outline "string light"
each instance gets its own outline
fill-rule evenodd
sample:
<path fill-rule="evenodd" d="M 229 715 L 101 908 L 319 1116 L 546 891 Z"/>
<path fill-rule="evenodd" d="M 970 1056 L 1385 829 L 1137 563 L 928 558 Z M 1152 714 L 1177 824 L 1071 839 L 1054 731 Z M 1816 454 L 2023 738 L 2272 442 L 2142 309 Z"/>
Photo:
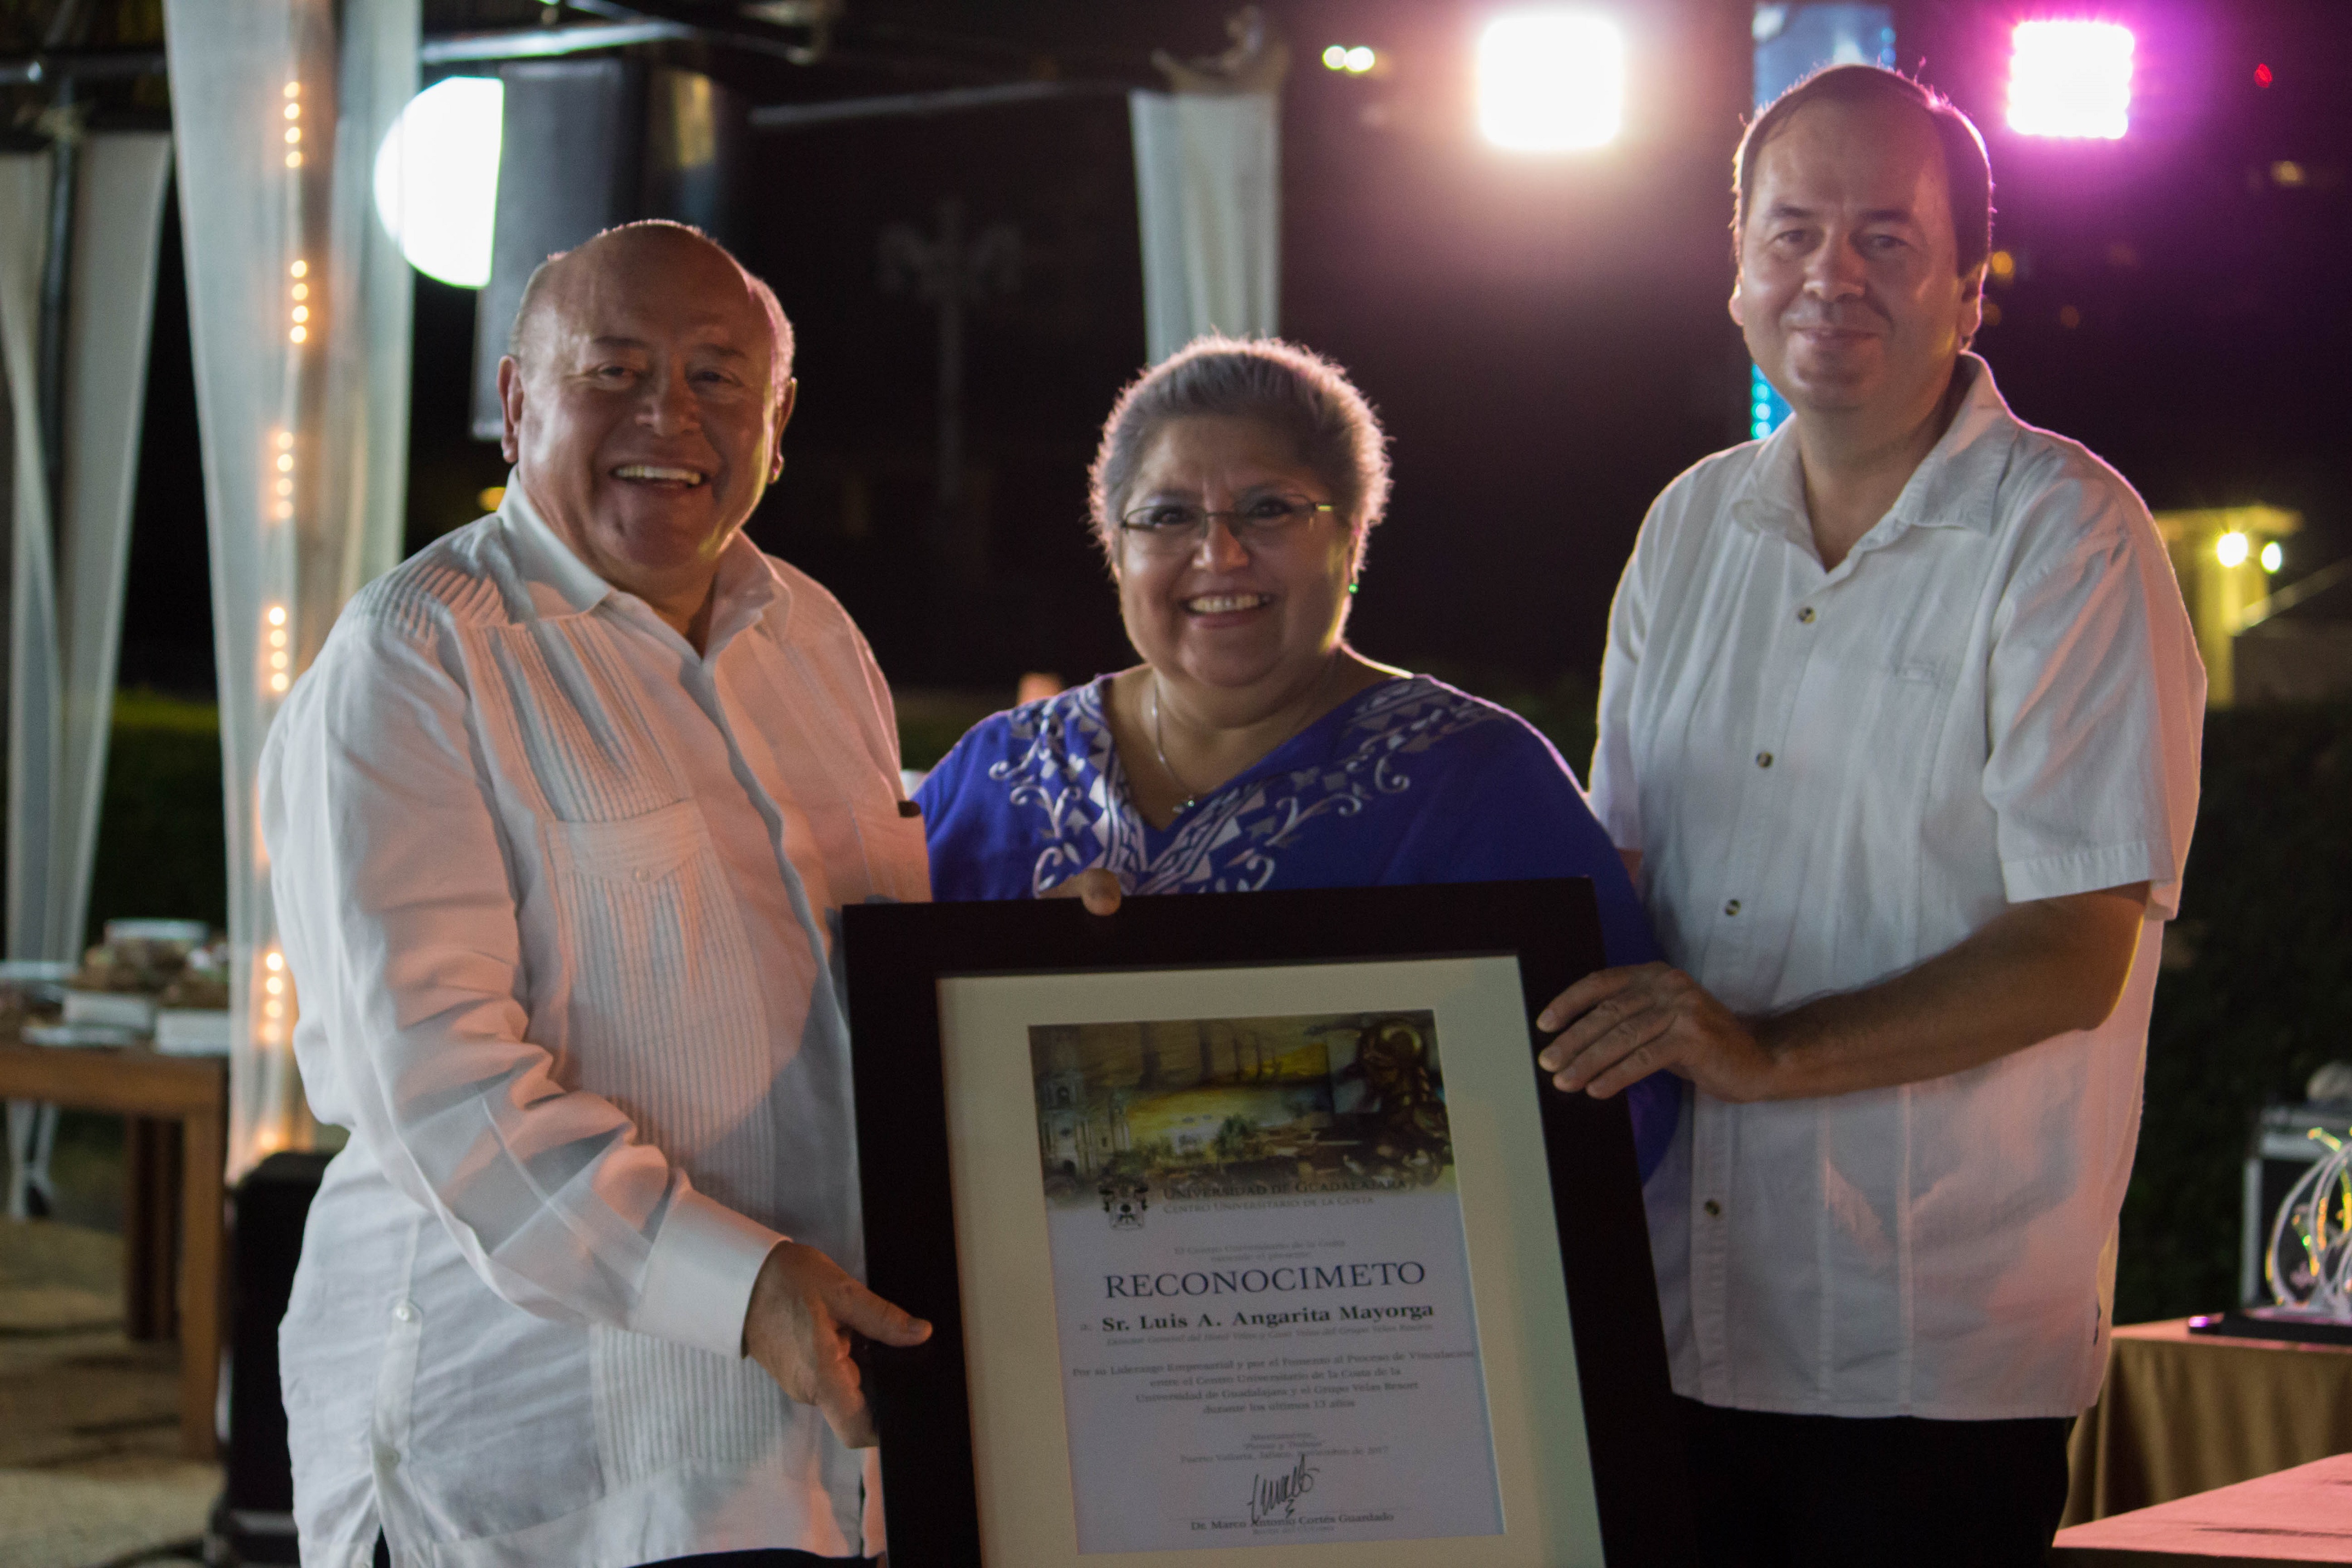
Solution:
<path fill-rule="evenodd" d="M 290 268 L 290 276 L 298 279 L 307 277 L 308 270 L 307 262 L 299 258 L 292 262 Z"/>

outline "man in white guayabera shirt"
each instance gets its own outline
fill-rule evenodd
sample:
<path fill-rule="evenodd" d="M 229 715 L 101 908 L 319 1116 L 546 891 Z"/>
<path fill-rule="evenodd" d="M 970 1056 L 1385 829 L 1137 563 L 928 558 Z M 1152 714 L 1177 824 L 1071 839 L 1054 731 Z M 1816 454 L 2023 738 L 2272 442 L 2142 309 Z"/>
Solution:
<path fill-rule="evenodd" d="M 263 821 L 286 948 L 301 1001 L 295 1049 L 317 1114 L 352 1130 L 313 1206 L 280 1349 L 304 1563 L 626 1565 L 735 1552 L 776 1563 L 877 1552 L 880 1516 L 870 1427 L 845 1331 L 908 1345 L 929 1329 L 865 1291 L 846 1039 L 829 926 L 845 904 L 928 896 L 921 823 L 902 814 L 890 698 L 861 635 L 832 596 L 740 532 L 782 462 L 778 440 L 793 404 L 790 329 L 772 294 L 716 245 L 677 225 L 614 230 L 543 267 L 527 289 L 499 378 L 512 476 L 499 511 L 441 539 L 357 595 L 277 719 L 263 762 Z"/>
<path fill-rule="evenodd" d="M 1975 129 L 1941 98 L 1889 71 L 1845 66 L 1812 77 L 1759 116 L 1738 152 L 1735 320 L 1794 418 L 1769 438 L 1710 457 L 1673 482 L 1646 518 L 1611 615 L 1592 799 L 1636 875 L 1672 965 L 1602 971 L 1549 1004 L 1543 1061 L 1562 1089 L 1611 1092 L 1660 1067 L 1689 1081 L 1689 1113 L 1646 1196 L 1674 1381 L 1690 1426 L 1694 1493 L 1710 1563 L 2041 1563 L 2064 1500 L 2068 1420 L 2095 1397 L 2105 1367 L 2116 1224 L 2135 1146 L 2146 1036 L 2163 921 L 2174 915 L 2194 814 L 2204 680 L 2180 598 L 2149 515 L 2128 484 L 2079 445 L 2015 420 L 1973 353 L 1990 237 L 1990 169 Z"/>

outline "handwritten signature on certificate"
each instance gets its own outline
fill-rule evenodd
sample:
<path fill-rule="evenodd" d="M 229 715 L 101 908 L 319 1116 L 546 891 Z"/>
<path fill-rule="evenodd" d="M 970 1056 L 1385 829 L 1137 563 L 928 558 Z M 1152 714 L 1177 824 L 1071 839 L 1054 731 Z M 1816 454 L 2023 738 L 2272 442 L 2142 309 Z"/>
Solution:
<path fill-rule="evenodd" d="M 1249 1506 L 1249 1522 L 1254 1526 L 1276 1516 L 1289 1517 L 1294 1513 L 1298 1500 L 1312 1490 L 1318 1470 L 1308 1466 L 1302 1452 L 1297 1463 L 1288 1472 L 1271 1478 L 1261 1475 L 1255 1477 Z"/>

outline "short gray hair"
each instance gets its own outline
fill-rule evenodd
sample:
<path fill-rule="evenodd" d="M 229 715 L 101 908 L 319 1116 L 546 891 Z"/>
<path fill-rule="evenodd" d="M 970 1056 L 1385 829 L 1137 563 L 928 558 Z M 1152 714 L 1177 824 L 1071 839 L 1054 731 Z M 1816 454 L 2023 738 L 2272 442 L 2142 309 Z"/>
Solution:
<path fill-rule="evenodd" d="M 1214 334 L 1199 337 L 1124 388 L 1106 423 L 1089 477 L 1090 511 L 1098 544 L 1112 555 L 1117 521 L 1146 453 L 1167 423 L 1186 417 L 1218 416 L 1254 420 L 1289 437 L 1302 461 L 1328 486 L 1350 529 L 1355 555 L 1360 559 L 1367 534 L 1383 518 L 1391 486 L 1385 434 L 1372 407 L 1337 363 L 1301 346 L 1277 340 L 1239 340 Z"/>
<path fill-rule="evenodd" d="M 791 379 L 795 345 L 793 328 L 771 286 L 749 270 L 723 246 L 696 226 L 666 219 L 646 219 L 609 227 L 572 249 L 551 254 L 535 268 L 524 286 L 509 334 L 506 352 L 521 364 L 530 325 L 537 312 L 545 308 L 545 296 L 552 285 L 557 264 L 598 241 L 613 237 L 668 231 L 710 246 L 736 268 L 752 298 L 769 319 L 773 346 L 773 390 L 779 392 Z"/>

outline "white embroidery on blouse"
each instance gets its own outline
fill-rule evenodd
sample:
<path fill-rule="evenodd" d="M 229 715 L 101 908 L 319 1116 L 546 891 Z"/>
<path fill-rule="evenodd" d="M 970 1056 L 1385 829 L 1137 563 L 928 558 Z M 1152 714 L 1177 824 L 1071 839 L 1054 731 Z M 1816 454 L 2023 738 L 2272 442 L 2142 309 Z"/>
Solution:
<path fill-rule="evenodd" d="M 1146 825 L 1135 809 L 1103 709 L 1100 682 L 1013 708 L 1006 719 L 1016 755 L 988 768 L 988 779 L 1005 787 L 1010 806 L 1040 813 L 1030 892 L 1036 896 L 1093 865 L 1107 867 L 1133 894 L 1253 891 L 1267 886 L 1278 870 L 1277 855 L 1312 821 L 1354 818 L 1373 800 L 1411 789 L 1410 761 L 1441 740 L 1505 714 L 1421 675 L 1382 683 L 1358 698 L 1329 758 L 1275 774 L 1249 776 L 1200 802 L 1156 860 L 1147 851 Z"/>

